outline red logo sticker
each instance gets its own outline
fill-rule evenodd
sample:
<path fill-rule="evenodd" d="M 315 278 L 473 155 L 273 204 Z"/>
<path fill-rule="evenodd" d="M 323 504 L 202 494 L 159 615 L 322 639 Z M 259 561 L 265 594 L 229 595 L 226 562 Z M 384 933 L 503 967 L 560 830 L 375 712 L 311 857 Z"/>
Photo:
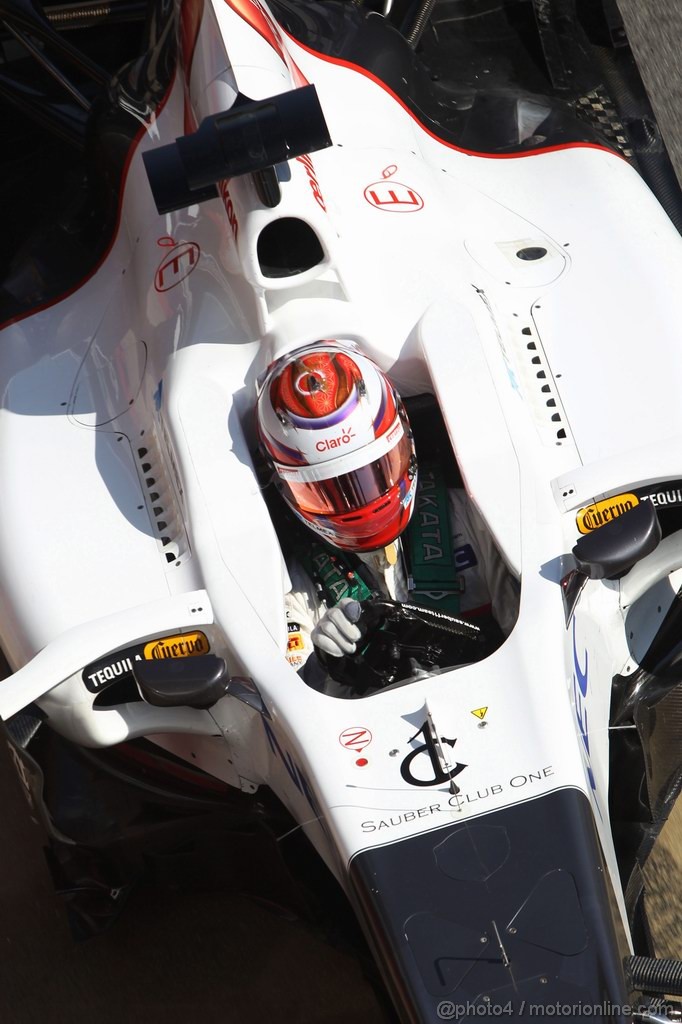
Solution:
<path fill-rule="evenodd" d="M 383 211 L 401 213 L 417 212 L 425 206 L 422 197 L 413 189 L 396 181 L 384 180 L 368 185 L 364 191 L 364 197 L 372 206 Z"/>
<path fill-rule="evenodd" d="M 326 205 L 315 173 L 314 166 L 311 159 L 308 155 L 303 155 L 295 158 L 304 166 L 314 198 L 320 207 L 326 212 Z"/>
<path fill-rule="evenodd" d="M 230 195 L 227 180 L 222 180 L 218 182 L 218 190 L 222 200 L 230 227 L 232 231 L 235 242 L 238 240 L 238 230 L 239 226 L 233 201 Z"/>
<path fill-rule="evenodd" d="M 166 255 L 156 271 L 154 285 L 157 292 L 165 292 L 174 287 L 186 278 L 197 266 L 200 254 L 200 246 L 193 242 L 185 242 L 179 244 Z"/>
<path fill-rule="evenodd" d="M 343 747 L 359 753 L 372 742 L 372 735 L 370 731 L 363 727 L 351 727 L 344 730 L 339 737 L 339 741 Z"/>
<path fill-rule="evenodd" d="M 342 428 L 342 434 L 335 438 L 327 439 L 323 441 L 318 441 L 315 446 L 317 451 L 322 452 L 340 447 L 345 444 L 349 444 L 351 439 L 357 436 L 352 432 L 352 427 Z"/>

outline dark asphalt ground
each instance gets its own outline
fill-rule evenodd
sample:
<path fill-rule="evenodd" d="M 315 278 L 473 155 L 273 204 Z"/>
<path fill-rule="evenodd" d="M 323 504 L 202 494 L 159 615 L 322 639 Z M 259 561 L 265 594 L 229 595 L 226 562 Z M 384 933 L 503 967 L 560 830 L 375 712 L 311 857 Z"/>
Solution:
<path fill-rule="evenodd" d="M 123 911 L 110 929 L 86 942 L 73 941 L 62 901 L 56 896 L 43 851 L 45 830 L 32 816 L 4 737 L 0 730 L 0 803 L 3 826 L 0 843 L 0 1024 L 228 1024 L 384 1024 L 385 1017 L 354 956 L 330 944 L 322 930 L 305 920 L 266 909 L 262 904 L 230 891 L 209 891 L 140 886 L 132 892 Z M 0 651 L 0 681 L 10 672 Z"/>
<path fill-rule="evenodd" d="M 245 898 L 227 894 L 189 893 L 149 890 L 134 893 L 126 911 L 110 931 L 87 943 L 75 944 L 70 938 L 63 911 L 54 897 L 41 852 L 39 831 L 30 819 L 20 786 L 0 751 L 0 794 L 4 826 L 0 852 L 0 1024 L 168 1024 L 378 1024 L 382 1019 L 375 997 L 351 957 L 330 947 L 310 924 L 278 918 Z M 682 176 L 682 0 L 619 0 L 635 54 L 680 181 Z"/>
<path fill-rule="evenodd" d="M 55 897 L 42 851 L 42 831 L 29 816 L 27 803 L 9 759 L 5 743 L 0 739 L 0 799 L 4 829 L 0 852 L 0 1024 L 255 1024 L 380 1024 L 384 1019 L 355 959 L 331 947 L 311 924 L 273 914 L 247 898 L 224 892 L 178 891 L 167 888 L 141 888 L 133 892 L 122 915 L 107 932 L 86 942 L 73 942 L 61 902 Z"/>

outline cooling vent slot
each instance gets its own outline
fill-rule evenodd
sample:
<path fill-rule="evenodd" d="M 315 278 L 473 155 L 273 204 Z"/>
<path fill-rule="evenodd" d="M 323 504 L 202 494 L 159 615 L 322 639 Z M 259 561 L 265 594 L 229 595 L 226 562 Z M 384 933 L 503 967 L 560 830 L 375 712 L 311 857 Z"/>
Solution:
<path fill-rule="evenodd" d="M 514 313 L 505 320 L 507 329 L 503 338 L 490 302 L 484 290 L 474 285 L 477 294 L 489 313 L 512 386 L 519 391 L 532 413 L 538 431 L 543 442 L 548 445 L 562 446 L 568 437 L 565 414 L 556 388 L 554 375 L 551 371 L 532 321 L 525 326 L 519 327 L 519 314 Z M 509 354 L 513 351 L 513 360 Z"/>
<path fill-rule="evenodd" d="M 537 335 L 531 326 L 526 326 L 520 329 L 525 352 L 525 360 L 523 370 L 524 391 L 532 398 L 532 406 L 537 424 L 544 441 L 556 446 L 561 446 L 567 437 L 564 412 L 555 385 L 554 380 Z"/>
<path fill-rule="evenodd" d="M 93 702 L 93 707 L 98 708 L 103 708 L 115 706 L 122 704 L 138 702 L 142 700 L 134 679 L 128 679 L 126 680 L 118 680 L 106 688 L 96 696 Z"/>
<path fill-rule="evenodd" d="M 507 318 L 507 330 L 503 338 L 490 302 L 484 290 L 474 285 L 476 292 L 489 313 L 512 386 L 520 392 L 531 410 L 540 435 L 545 444 L 561 446 L 567 438 L 566 419 L 554 382 L 554 378 L 546 359 L 538 336 L 532 326 L 524 326 L 519 330 L 518 314 L 514 313 L 512 318 Z M 513 360 L 510 356 L 508 349 L 513 349 Z"/>
<path fill-rule="evenodd" d="M 189 553 L 189 544 L 178 497 L 179 481 L 176 488 L 177 473 L 170 454 L 163 453 L 153 430 L 148 430 L 141 433 L 135 453 L 151 520 L 155 528 L 158 545 L 167 563 L 178 566 Z"/>

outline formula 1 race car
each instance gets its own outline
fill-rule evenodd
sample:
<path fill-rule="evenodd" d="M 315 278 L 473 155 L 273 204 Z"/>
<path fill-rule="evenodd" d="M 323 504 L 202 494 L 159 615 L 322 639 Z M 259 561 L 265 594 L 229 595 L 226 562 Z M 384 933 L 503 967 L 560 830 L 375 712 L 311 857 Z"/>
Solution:
<path fill-rule="evenodd" d="M 125 887 L 155 874 L 234 867 L 246 877 L 256 848 L 269 856 L 269 897 L 300 903 L 317 873 L 321 896 L 351 906 L 398 1019 L 413 1023 L 550 1013 L 622 1021 L 674 1019 L 682 992 L 681 789 L 682 385 L 682 199 L 613 0 L 168 0 L 54 4 L 2 0 L 5 244 L 0 267 L 0 643 L 10 668 L 0 687 L 0 712 L 20 774 L 48 832 L 53 873 L 81 933 L 96 931 L 114 915 Z M 387 372 L 411 411 L 421 468 L 434 459 L 464 487 L 517 593 L 508 634 L 476 646 L 474 628 L 420 611 L 418 603 L 367 603 L 364 659 L 335 691 L 312 687 L 291 662 L 284 605 L 291 584 L 286 533 L 259 452 L 254 418 L 259 382 L 274 360 L 321 338 L 353 344 Z"/>

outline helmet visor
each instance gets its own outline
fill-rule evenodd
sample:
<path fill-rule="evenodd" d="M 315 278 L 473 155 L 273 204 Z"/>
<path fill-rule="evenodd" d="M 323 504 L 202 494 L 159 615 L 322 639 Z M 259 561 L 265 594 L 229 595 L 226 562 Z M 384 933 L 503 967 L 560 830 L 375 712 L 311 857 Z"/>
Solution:
<path fill-rule="evenodd" d="M 372 503 L 385 495 L 403 479 L 407 477 L 414 454 L 412 442 L 407 433 L 403 433 L 398 443 L 386 454 L 368 465 L 330 479 L 311 482 L 301 482 L 280 477 L 280 484 L 285 498 L 295 508 L 302 512 L 314 515 L 333 516 L 348 514 Z"/>

